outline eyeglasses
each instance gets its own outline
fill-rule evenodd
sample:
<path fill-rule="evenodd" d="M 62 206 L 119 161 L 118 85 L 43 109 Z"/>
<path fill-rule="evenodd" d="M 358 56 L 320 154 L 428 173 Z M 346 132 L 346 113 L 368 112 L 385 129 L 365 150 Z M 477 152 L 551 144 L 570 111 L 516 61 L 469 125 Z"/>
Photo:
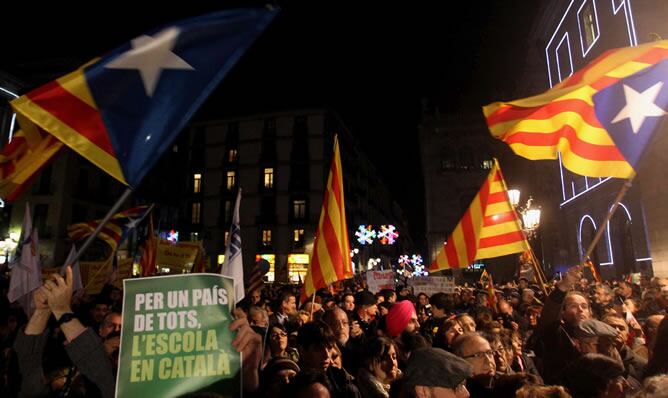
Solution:
<path fill-rule="evenodd" d="M 494 358 L 495 351 L 491 350 L 487 350 L 489 351 L 483 351 L 472 354 L 473 355 L 464 356 L 463 359 L 471 359 L 469 358 L 481 359 L 485 357 L 492 359 Z"/>
<path fill-rule="evenodd" d="M 287 333 L 283 332 L 279 332 L 281 333 L 273 333 L 269 336 L 273 339 L 275 339 L 287 337 Z"/>

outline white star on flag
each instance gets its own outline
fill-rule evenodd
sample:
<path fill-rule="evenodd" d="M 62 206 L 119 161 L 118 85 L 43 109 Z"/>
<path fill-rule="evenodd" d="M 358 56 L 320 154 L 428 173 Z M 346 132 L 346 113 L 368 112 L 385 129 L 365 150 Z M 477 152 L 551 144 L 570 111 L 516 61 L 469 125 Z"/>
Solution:
<path fill-rule="evenodd" d="M 625 119 L 629 119 L 634 134 L 637 134 L 643 123 L 647 117 L 656 117 L 665 115 L 665 111 L 655 104 L 655 100 L 662 88 L 664 82 L 659 82 L 651 87 L 640 93 L 627 85 L 623 85 L 626 104 L 611 122 L 616 123 Z"/>
<path fill-rule="evenodd" d="M 194 68 L 177 55 L 172 52 L 176 40 L 180 33 L 180 29 L 172 27 L 162 31 L 153 37 L 144 35 L 132 40 L 132 49 L 122 54 L 105 65 L 106 68 L 115 69 L 135 69 L 139 71 L 147 96 L 152 97 L 163 69 L 171 69 L 194 70 Z"/>

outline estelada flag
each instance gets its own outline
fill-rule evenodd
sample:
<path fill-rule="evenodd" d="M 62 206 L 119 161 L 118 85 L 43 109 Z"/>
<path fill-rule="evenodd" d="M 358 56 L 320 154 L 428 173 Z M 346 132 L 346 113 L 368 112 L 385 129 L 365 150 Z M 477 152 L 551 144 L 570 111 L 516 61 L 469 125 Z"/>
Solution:
<path fill-rule="evenodd" d="M 339 280 L 345 279 L 353 276 L 347 228 L 342 171 L 338 139 L 334 137 L 334 153 L 332 159 L 319 222 L 313 246 L 313 252 L 301 291 L 301 301 L 303 302 L 318 290 L 327 286 Z"/>
<path fill-rule="evenodd" d="M 668 87 L 664 84 L 668 78 L 668 41 L 663 40 L 638 46 L 609 50 L 582 69 L 543 94 L 510 102 L 496 102 L 482 108 L 488 125 L 493 136 L 507 143 L 516 154 L 532 160 L 556 159 L 560 154 L 564 167 L 577 174 L 593 177 L 610 177 L 629 178 L 636 174 L 634 170 L 653 134 L 663 123 L 668 105 Z"/>
<path fill-rule="evenodd" d="M 137 37 L 130 42 L 66 75 L 13 100 L 11 104 L 23 130 L 34 130 L 37 126 L 74 150 L 119 181 L 134 189 L 209 95 L 276 15 L 277 11 L 263 8 L 216 12 L 178 22 Z"/>
<path fill-rule="evenodd" d="M 494 165 L 478 193 L 437 256 L 430 266 L 428 271 L 433 272 L 445 269 L 466 267 L 479 259 L 490 258 L 527 251 L 529 247 L 515 211 L 510 202 L 505 182 L 502 175 L 498 161 L 494 158 Z"/>

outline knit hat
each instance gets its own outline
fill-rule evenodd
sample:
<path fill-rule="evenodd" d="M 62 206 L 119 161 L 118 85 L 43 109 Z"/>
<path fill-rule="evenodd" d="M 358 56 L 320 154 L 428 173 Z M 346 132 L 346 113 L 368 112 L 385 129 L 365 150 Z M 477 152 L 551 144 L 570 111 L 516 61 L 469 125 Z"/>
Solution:
<path fill-rule="evenodd" d="M 270 360 L 265 367 L 263 371 L 265 375 L 272 375 L 282 370 L 292 370 L 297 373 L 299 373 L 300 369 L 298 365 L 292 360 L 288 358 L 284 357 L 275 357 Z"/>
<path fill-rule="evenodd" d="M 416 314 L 414 305 L 408 299 L 397 303 L 392 306 L 389 311 L 385 321 L 386 323 L 386 330 L 389 336 L 395 337 L 401 334 L 407 327 L 412 316 Z"/>
<path fill-rule="evenodd" d="M 451 353 L 441 349 L 429 347 L 413 351 L 407 364 L 406 370 L 404 374 L 404 379 L 407 387 L 412 388 L 415 386 L 436 387 L 441 387 L 453 389 L 468 378 L 472 376 L 472 366 L 465 360 Z"/>

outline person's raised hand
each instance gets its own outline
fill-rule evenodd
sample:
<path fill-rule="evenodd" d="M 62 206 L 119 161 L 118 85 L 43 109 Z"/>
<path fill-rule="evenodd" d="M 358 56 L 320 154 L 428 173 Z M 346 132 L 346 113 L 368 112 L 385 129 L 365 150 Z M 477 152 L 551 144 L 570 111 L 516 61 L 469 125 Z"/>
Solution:
<path fill-rule="evenodd" d="M 41 311 L 50 311 L 49 305 L 48 304 L 47 297 L 44 292 L 45 288 L 41 287 L 33 291 L 33 298 L 35 305 L 36 310 Z"/>
<path fill-rule="evenodd" d="M 579 264 L 572 267 L 565 272 L 562 277 L 561 281 L 559 281 L 557 285 L 560 290 L 566 292 L 572 289 L 575 284 L 579 282 L 582 277 L 582 265 Z"/>
<path fill-rule="evenodd" d="M 46 281 L 43 288 L 46 296 L 49 307 L 58 320 L 62 314 L 71 312 L 72 290 L 72 270 L 70 266 L 67 266 L 65 270 L 65 278 L 56 273 L 50 275 L 50 279 Z"/>
<path fill-rule="evenodd" d="M 259 386 L 259 366 L 262 355 L 262 337 L 251 328 L 246 317 L 234 320 L 228 328 L 232 331 L 237 331 L 237 335 L 232 342 L 232 346 L 242 355 L 243 370 L 242 368 L 244 391 L 256 391 Z"/>

